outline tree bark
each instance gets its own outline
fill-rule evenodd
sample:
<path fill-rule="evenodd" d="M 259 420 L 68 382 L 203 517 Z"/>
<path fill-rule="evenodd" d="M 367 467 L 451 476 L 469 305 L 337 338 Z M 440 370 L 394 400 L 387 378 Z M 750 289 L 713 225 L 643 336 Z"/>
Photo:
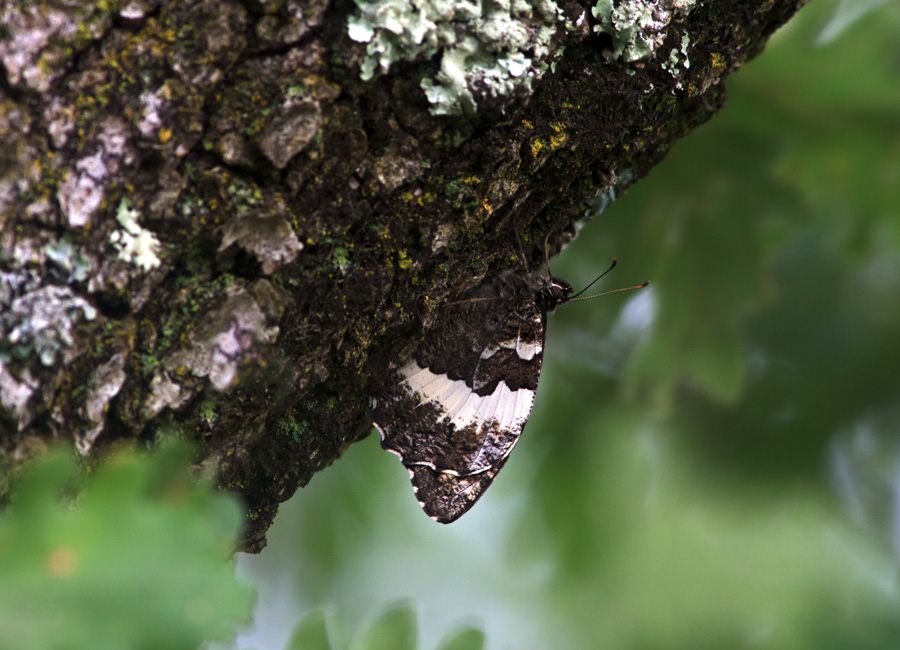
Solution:
<path fill-rule="evenodd" d="M 248 507 L 247 550 L 259 550 L 279 505 L 370 430 L 369 401 L 393 362 L 407 356 L 446 303 L 503 269 L 520 265 L 516 232 L 535 267 L 546 233 L 555 252 L 575 235 L 576 227 L 649 171 L 676 141 L 722 108 L 726 76 L 761 51 L 768 36 L 797 10 L 804 0 L 737 0 L 694 4 L 685 0 L 537 3 L 516 9 L 484 4 L 508 31 L 492 44 L 489 21 L 470 22 L 457 7 L 410 10 L 408 4 L 358 5 L 346 0 L 134 1 L 115 3 L 4 3 L 0 36 L 0 338 L 0 491 L 21 463 L 58 439 L 72 442 L 89 461 L 114 444 L 147 444 L 175 437 L 196 441 L 198 471 L 218 475 L 221 486 L 242 496 Z M 438 23 L 430 49 L 384 27 L 395 16 Z M 473 42 L 480 53 L 464 60 L 465 79 L 453 78 L 454 51 Z M 514 26 L 530 45 L 509 43 Z"/>

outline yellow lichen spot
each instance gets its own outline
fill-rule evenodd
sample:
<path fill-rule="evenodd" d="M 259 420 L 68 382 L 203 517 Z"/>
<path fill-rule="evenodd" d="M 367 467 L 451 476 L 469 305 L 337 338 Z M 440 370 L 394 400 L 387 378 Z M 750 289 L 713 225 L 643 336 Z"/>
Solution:
<path fill-rule="evenodd" d="M 398 253 L 398 266 L 403 270 L 408 270 L 412 265 L 412 260 L 409 259 L 405 250 L 399 250 Z"/>
<path fill-rule="evenodd" d="M 487 198 L 483 198 L 482 205 L 484 209 L 489 215 L 493 213 L 493 208 Z"/>
<path fill-rule="evenodd" d="M 167 127 L 161 127 L 159 130 L 158 135 L 160 142 L 164 143 L 168 142 L 171 138 L 173 134 L 172 129 Z"/>
<path fill-rule="evenodd" d="M 711 65 L 712 69 L 716 75 L 721 74 L 725 69 L 727 65 L 725 58 L 722 54 L 713 52 L 711 55 Z"/>
<path fill-rule="evenodd" d="M 523 126 L 524 126 L 529 129 L 533 129 L 534 128 L 533 123 L 528 120 L 523 119 L 522 122 Z"/>
<path fill-rule="evenodd" d="M 409 191 L 406 191 L 401 194 L 402 201 L 403 200 L 407 202 L 411 202 L 415 200 L 413 193 Z"/>
<path fill-rule="evenodd" d="M 567 139 L 567 135 L 564 133 L 558 133 L 550 137 L 550 146 L 552 149 L 556 149 L 560 147 Z"/>
<path fill-rule="evenodd" d="M 536 139 L 532 141 L 531 148 L 532 156 L 537 158 L 544 145 L 540 140 Z"/>

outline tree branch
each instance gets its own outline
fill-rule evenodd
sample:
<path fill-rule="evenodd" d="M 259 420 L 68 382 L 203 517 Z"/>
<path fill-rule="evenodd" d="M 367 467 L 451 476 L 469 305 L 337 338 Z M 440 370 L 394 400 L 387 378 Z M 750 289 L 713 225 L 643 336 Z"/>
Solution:
<path fill-rule="evenodd" d="M 428 10 L 404 14 L 403 2 L 176 2 L 137 0 L 116 8 L 27 3 L 4 9 L 0 119 L 0 422 L 4 475 L 57 439 L 72 440 L 89 461 L 107 446 L 182 437 L 197 441 L 197 466 L 243 497 L 250 509 L 246 549 L 259 550 L 279 505 L 370 430 L 369 401 L 392 362 L 409 353 L 442 307 L 496 272 L 520 264 L 514 237 L 518 231 L 533 265 L 541 258 L 545 233 L 554 252 L 574 236 L 576 224 L 599 212 L 612 192 L 622 193 L 663 158 L 673 143 L 721 109 L 725 77 L 761 50 L 768 36 L 803 4 L 797 0 L 749 0 L 698 4 L 676 0 L 537 4 L 526 12 L 485 4 L 479 20 L 434 12 L 421 44 L 386 29 L 385 18 L 426 20 Z"/>

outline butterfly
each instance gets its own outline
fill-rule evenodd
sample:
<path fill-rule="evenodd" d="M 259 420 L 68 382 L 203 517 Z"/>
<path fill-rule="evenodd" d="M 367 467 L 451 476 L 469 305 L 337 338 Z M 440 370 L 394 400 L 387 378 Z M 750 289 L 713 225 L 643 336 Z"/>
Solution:
<path fill-rule="evenodd" d="M 441 317 L 414 352 L 396 371 L 396 380 L 373 400 L 372 416 L 384 449 L 395 453 L 409 472 L 415 495 L 426 514 L 441 523 L 451 523 L 467 512 L 487 489 L 507 461 L 530 416 L 538 386 L 546 338 L 547 315 L 563 303 L 597 297 L 577 298 L 617 264 L 615 259 L 607 271 L 574 296 L 571 284 L 552 276 L 545 256 L 546 275 L 521 269 L 502 271 L 467 297 L 445 305 Z M 642 288 L 648 284 L 598 294 Z"/>

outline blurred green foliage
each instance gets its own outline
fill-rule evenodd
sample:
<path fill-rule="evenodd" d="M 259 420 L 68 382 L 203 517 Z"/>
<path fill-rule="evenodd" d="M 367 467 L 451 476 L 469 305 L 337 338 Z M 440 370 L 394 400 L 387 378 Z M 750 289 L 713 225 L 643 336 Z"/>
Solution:
<path fill-rule="evenodd" d="M 726 455 L 741 467 L 819 471 L 821 455 L 838 427 L 877 403 L 897 399 L 900 359 L 900 82 L 900 15 L 894 4 L 862 17 L 828 46 L 812 49 L 831 9 L 824 3 L 806 8 L 775 37 L 766 52 L 729 80 L 729 99 L 724 113 L 677 145 L 667 160 L 613 209 L 597 218 L 577 243 L 578 251 L 611 250 L 636 272 L 654 279 L 655 314 L 653 329 L 622 370 L 626 390 L 672 419 L 689 420 L 694 444 L 720 460 Z"/>
<path fill-rule="evenodd" d="M 357 650 L 415 650 L 418 646 L 416 615 L 411 607 L 404 605 L 397 605 L 389 608 L 369 626 L 363 629 L 352 643 L 343 642 L 344 635 L 340 631 L 336 633 L 329 633 L 329 627 L 341 629 L 340 622 L 318 610 L 309 613 L 296 625 L 284 650 L 337 650 L 347 648 L 353 648 Z M 438 650 L 483 650 L 484 634 L 480 630 L 469 627 L 462 627 L 447 634 L 441 641 Z"/>
<path fill-rule="evenodd" d="M 38 460 L 16 484 L 12 507 L 0 515 L 0 648 L 12 650 L 91 649 L 194 649 L 205 639 L 228 638 L 237 623 L 248 619 L 255 598 L 251 589 L 236 582 L 230 559 L 241 528 L 242 518 L 238 504 L 209 485 L 196 483 L 186 472 L 190 450 L 170 445 L 149 455 L 121 452 L 100 467 L 82 483 L 72 456 L 58 450 Z"/>
<path fill-rule="evenodd" d="M 332 646 L 330 642 L 325 614 L 320 611 L 313 611 L 297 624 L 284 650 L 331 650 Z"/>

